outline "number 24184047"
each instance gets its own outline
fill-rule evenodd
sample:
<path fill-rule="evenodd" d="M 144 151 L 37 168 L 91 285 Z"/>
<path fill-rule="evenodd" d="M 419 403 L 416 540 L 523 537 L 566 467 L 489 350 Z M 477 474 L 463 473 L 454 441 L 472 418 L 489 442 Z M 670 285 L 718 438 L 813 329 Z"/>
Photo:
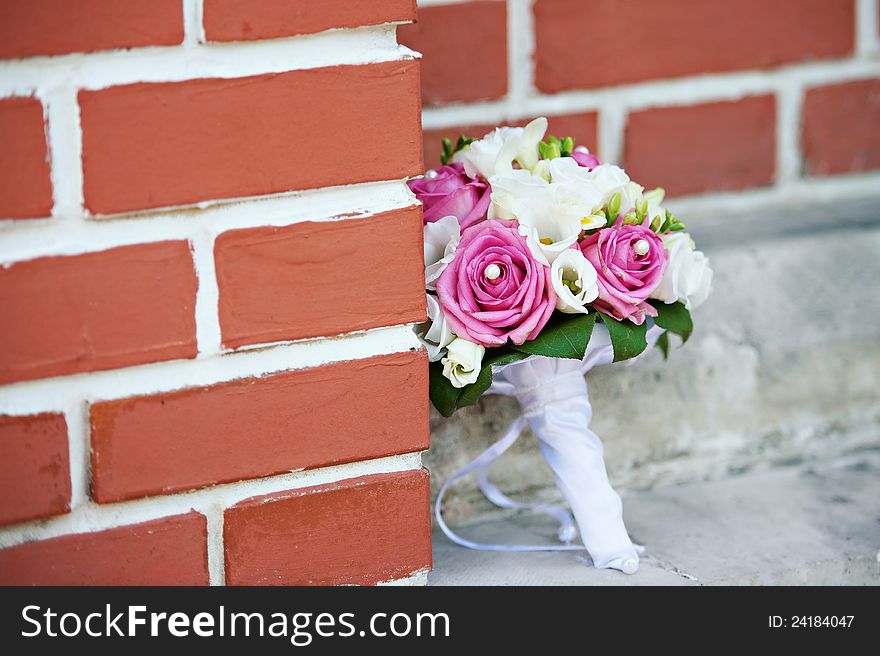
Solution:
<path fill-rule="evenodd" d="M 787 617 L 776 615 L 771 615 L 768 619 L 768 626 L 771 628 L 849 628 L 853 625 L 854 615 L 827 616 L 813 615 L 795 615 Z"/>

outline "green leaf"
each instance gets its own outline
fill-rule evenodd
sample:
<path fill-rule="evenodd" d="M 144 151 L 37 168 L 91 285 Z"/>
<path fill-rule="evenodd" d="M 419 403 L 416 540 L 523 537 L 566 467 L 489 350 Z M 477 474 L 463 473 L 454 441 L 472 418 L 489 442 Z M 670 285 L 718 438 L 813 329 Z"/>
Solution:
<path fill-rule="evenodd" d="M 693 330 L 693 323 L 690 313 L 686 308 L 683 303 L 679 302 L 671 304 L 666 304 L 661 301 L 652 299 L 648 302 L 658 311 L 658 316 L 654 318 L 654 322 L 659 326 L 681 337 L 683 342 L 686 342 Z"/>
<path fill-rule="evenodd" d="M 429 368 L 429 395 L 431 400 L 435 407 L 443 416 L 448 417 L 452 415 L 456 409 L 458 400 L 461 393 L 461 389 L 455 388 L 447 378 L 442 373 L 444 366 L 438 361 L 430 363 Z"/>
<path fill-rule="evenodd" d="M 558 319 L 551 319 L 536 338 L 521 345 L 511 347 L 518 351 L 532 355 L 582 360 L 591 337 L 596 317 L 596 312 L 586 315 L 563 315 Z"/>
<path fill-rule="evenodd" d="M 475 382 L 462 388 L 457 401 L 457 407 L 459 408 L 475 404 L 486 390 L 490 387 L 492 380 L 492 366 L 512 363 L 527 358 L 527 354 L 505 348 L 487 350 L 487 354 L 483 360 L 480 374 Z"/>
<path fill-rule="evenodd" d="M 665 213 L 666 214 L 665 219 L 657 232 L 658 234 L 662 234 L 670 232 L 681 231 L 686 229 L 685 225 L 678 220 L 668 209 Z"/>
<path fill-rule="evenodd" d="M 669 345 L 668 332 L 663 332 L 658 338 L 655 344 L 656 347 L 660 349 L 663 355 L 664 360 L 668 359 Z"/>
<path fill-rule="evenodd" d="M 640 326 L 635 324 L 628 320 L 618 321 L 603 313 L 599 313 L 609 332 L 614 355 L 614 362 L 626 360 L 642 353 L 647 347 L 646 335 L 647 329 L 647 322 L 643 322 Z"/>
<path fill-rule="evenodd" d="M 448 138 L 443 138 L 441 142 L 443 148 L 443 152 L 441 155 L 441 162 L 443 166 L 447 165 L 449 161 L 453 154 L 451 140 Z"/>

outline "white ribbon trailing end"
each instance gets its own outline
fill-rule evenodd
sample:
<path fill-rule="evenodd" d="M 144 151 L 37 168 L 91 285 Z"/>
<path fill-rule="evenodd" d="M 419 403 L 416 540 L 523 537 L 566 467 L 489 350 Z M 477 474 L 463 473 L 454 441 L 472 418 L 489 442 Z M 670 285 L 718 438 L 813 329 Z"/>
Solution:
<path fill-rule="evenodd" d="M 638 570 L 639 556 L 643 549 L 632 543 L 624 526 L 621 499 L 610 485 L 605 467 L 601 439 L 588 428 L 593 415 L 584 374 L 593 367 L 611 363 L 614 356 L 605 326 L 596 325 L 583 361 L 535 356 L 493 369 L 493 383 L 487 392 L 515 396 L 521 405 L 522 413 L 501 438 L 448 480 L 440 489 L 435 506 L 437 523 L 451 541 L 471 549 L 493 551 L 588 551 L 595 567 L 616 569 L 632 575 Z M 560 523 L 559 534 L 561 545 L 518 545 L 478 543 L 459 536 L 443 520 L 441 509 L 444 496 L 454 482 L 475 470 L 482 493 L 495 505 L 504 508 L 522 509 L 551 516 Z M 546 504 L 521 504 L 506 497 L 488 478 L 488 470 L 492 463 L 516 442 L 527 422 L 538 439 L 542 454 L 553 473 L 557 485 L 573 512 L 584 546 L 570 544 L 577 534 L 572 515 L 563 507 Z M 664 330 L 652 325 L 647 334 L 649 349 Z"/>

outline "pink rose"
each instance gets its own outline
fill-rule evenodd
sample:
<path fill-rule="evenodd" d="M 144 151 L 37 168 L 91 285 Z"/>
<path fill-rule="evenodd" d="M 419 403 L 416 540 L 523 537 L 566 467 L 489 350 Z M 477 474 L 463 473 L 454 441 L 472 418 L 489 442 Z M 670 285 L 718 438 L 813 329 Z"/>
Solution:
<path fill-rule="evenodd" d="M 410 181 L 409 186 L 424 206 L 423 223 L 432 223 L 446 216 L 454 216 L 458 219 L 462 230 L 485 218 L 490 202 L 491 189 L 485 181 L 469 177 L 464 171 L 464 166 L 458 162 L 434 170 L 433 177 L 427 177 Z"/>
<path fill-rule="evenodd" d="M 668 256 L 660 237 L 645 225 L 623 225 L 623 218 L 619 217 L 614 226 L 602 229 L 585 239 L 581 244 L 581 251 L 598 272 L 599 297 L 593 304 L 597 309 L 610 315 L 619 320 L 627 319 L 640 326 L 647 316 L 656 316 L 657 312 L 646 300 L 660 282 L 667 265 Z"/>
<path fill-rule="evenodd" d="M 457 336 L 487 347 L 503 345 L 509 340 L 518 345 L 535 338 L 551 316 L 556 304 L 549 267 L 535 260 L 523 236 L 519 235 L 517 222 L 492 220 L 478 224 L 464 231 L 454 258 L 441 275 L 436 284 L 437 295 L 451 329 Z"/>

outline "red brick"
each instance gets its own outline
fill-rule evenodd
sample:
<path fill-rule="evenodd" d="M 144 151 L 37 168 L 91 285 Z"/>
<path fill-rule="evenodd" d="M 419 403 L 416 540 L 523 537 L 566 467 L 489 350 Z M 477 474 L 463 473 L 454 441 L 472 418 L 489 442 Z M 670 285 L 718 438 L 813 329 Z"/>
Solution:
<path fill-rule="evenodd" d="M 419 77 L 417 59 L 358 66 L 330 67 L 234 79 L 204 79 L 170 83 L 144 83 L 80 92 L 83 135 L 84 192 L 86 205 L 93 213 L 105 214 L 334 185 L 401 178 L 421 171 Z"/>
<path fill-rule="evenodd" d="M 232 41 L 266 39 L 313 33 L 333 28 L 349 28 L 394 22 L 413 21 L 416 17 L 416 0 L 297 0 L 293 3 L 289 0 L 204 0 L 203 19 L 206 36 L 209 41 Z"/>
<path fill-rule="evenodd" d="M 420 8 L 418 24 L 402 26 L 397 30 L 399 42 L 422 54 L 422 97 L 426 105 L 435 105 L 498 98 L 507 94 L 507 50 L 506 3 L 498 0 L 479 1 Z"/>
<path fill-rule="evenodd" d="M 0 152 L 0 218 L 27 218 L 48 217 L 53 206 L 49 161 L 45 136 L 45 126 L 42 104 L 33 98 L 12 98 L 0 101 L 0 143 L 4 144 Z"/>
<path fill-rule="evenodd" d="M 787 63 L 847 56 L 854 50 L 854 0 L 667 0 L 663 2 L 640 0 L 537 0 L 534 8 L 536 36 L 535 66 L 537 88 L 550 93 L 575 88 L 595 87 L 687 75 L 772 67 Z"/>
<path fill-rule="evenodd" d="M 0 341 L 0 383 L 114 368 L 196 355 L 194 307 L 197 283 L 188 244 L 182 240 L 122 247 L 80 255 L 39 258 L 0 268 Z"/>
<path fill-rule="evenodd" d="M 360 219 L 319 222 L 305 222 L 285 227 L 269 227 L 230 231 L 219 236 L 215 244 L 220 323 L 224 345 L 232 347 L 250 344 L 326 336 L 385 326 L 421 321 L 426 317 L 423 276 L 421 207 L 415 206 Z"/>
<path fill-rule="evenodd" d="M 55 55 L 76 52 L 89 52 L 118 48 L 130 48 L 146 46 L 180 44 L 183 38 L 182 0 L 44 0 L 20 0 L 0 3 L 0 58 L 26 57 L 38 55 Z"/>
<path fill-rule="evenodd" d="M 802 139 L 806 172 L 815 175 L 825 175 L 863 171 L 880 168 L 880 80 L 874 79 L 846 83 L 811 89 L 806 92 L 803 109 L 803 130 Z"/>
<path fill-rule="evenodd" d="M 548 117 L 549 121 L 548 133 L 558 136 L 572 136 L 578 145 L 586 146 L 591 152 L 596 152 L 597 144 L 598 115 L 594 112 L 589 113 L 555 116 Z M 461 135 L 477 138 L 481 137 L 498 126 L 483 124 L 451 127 L 423 131 L 423 138 L 424 160 L 427 168 L 434 168 L 440 165 L 440 156 L 442 152 L 442 138 L 447 137 L 454 141 Z M 530 119 L 504 122 L 505 125 L 525 125 Z"/>
<path fill-rule="evenodd" d="M 302 585 L 373 584 L 410 575 L 431 566 L 431 528 L 429 506 L 429 485 L 427 472 L 423 470 L 361 477 L 331 484 L 249 499 L 226 511 L 224 523 L 226 582 L 231 585 Z"/>
<path fill-rule="evenodd" d="M 662 185 L 670 196 L 725 190 L 736 190 L 771 184 L 774 178 L 775 160 L 775 103 L 772 96 L 760 96 L 732 102 L 720 102 L 691 106 L 650 109 L 630 114 L 626 129 L 624 162 L 630 177 L 649 188 Z"/>
<path fill-rule="evenodd" d="M 0 524 L 8 524 L 63 514 L 69 511 L 71 487 L 69 469 L 66 422 L 61 414 L 41 414 L 39 415 L 9 417 L 0 415 Z"/>
<path fill-rule="evenodd" d="M 206 521 L 204 516 L 195 512 L 92 533 L 73 534 L 41 541 L 26 543 L 0 551 L 0 585 L 208 585 Z"/>
<path fill-rule="evenodd" d="M 93 497 L 101 503 L 316 467 L 428 449 L 427 365 L 424 352 L 405 352 L 170 393 L 95 403 L 91 410 Z"/>

